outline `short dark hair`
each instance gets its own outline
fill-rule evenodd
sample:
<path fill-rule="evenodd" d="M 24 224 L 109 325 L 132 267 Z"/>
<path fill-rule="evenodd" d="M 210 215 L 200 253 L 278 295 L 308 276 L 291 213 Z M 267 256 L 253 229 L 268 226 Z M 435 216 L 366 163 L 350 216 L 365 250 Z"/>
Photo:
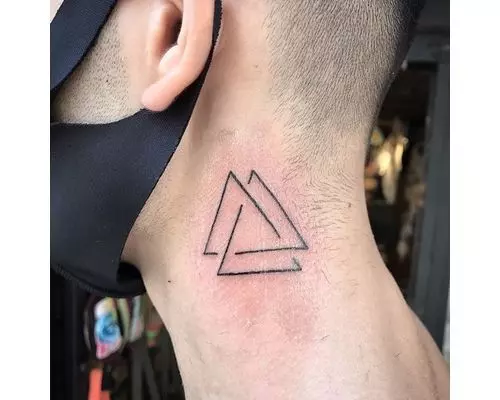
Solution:
<path fill-rule="evenodd" d="M 273 81 L 271 92 L 277 106 L 277 112 L 290 114 L 288 123 L 306 128 L 320 129 L 336 127 L 340 132 L 359 128 L 356 124 L 369 124 L 376 116 L 389 86 L 403 61 L 424 0 L 268 0 L 269 12 L 266 18 L 267 39 L 270 50 L 270 70 Z"/>

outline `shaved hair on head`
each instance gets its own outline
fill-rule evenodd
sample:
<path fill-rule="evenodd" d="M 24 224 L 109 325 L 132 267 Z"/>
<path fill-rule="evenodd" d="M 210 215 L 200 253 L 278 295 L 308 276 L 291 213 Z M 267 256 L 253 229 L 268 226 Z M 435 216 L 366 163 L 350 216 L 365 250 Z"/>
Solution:
<path fill-rule="evenodd" d="M 299 1 L 279 0 L 268 0 L 269 13 L 266 19 L 267 38 L 270 50 L 270 70 L 272 78 L 271 92 L 276 104 L 276 112 L 289 114 L 288 122 L 291 127 L 318 131 L 329 129 L 339 133 L 366 130 L 376 117 L 387 90 L 402 62 L 409 45 L 410 37 L 423 4 L 423 0 L 303 0 Z"/>
<path fill-rule="evenodd" d="M 368 132 L 376 116 L 389 86 L 395 76 L 409 46 L 411 36 L 424 0 L 303 0 L 245 0 L 238 3 L 238 7 L 247 8 L 249 17 L 256 9 L 265 10 L 263 33 L 267 43 L 268 66 L 271 82 L 269 89 L 271 105 L 277 118 L 284 120 L 285 127 L 292 131 L 308 131 L 308 147 L 330 151 L 323 137 L 312 133 L 335 132 L 337 138 L 357 132 Z M 109 122 L 129 115 L 141 108 L 137 102 L 131 101 L 131 76 L 127 63 L 134 62 L 135 53 L 131 56 L 124 53 L 119 31 L 118 15 L 120 7 L 128 13 L 129 20 L 121 24 L 123 31 L 134 31 L 129 10 L 135 1 L 118 0 L 118 6 L 108 20 L 90 52 L 63 86 L 54 103 L 54 111 L 60 120 L 71 122 Z M 303 146 L 303 138 L 291 135 L 289 144 Z M 140 7 L 145 10 L 149 3 L 145 2 Z M 264 7 L 255 8 L 256 3 Z M 55 4 L 62 0 L 53 0 Z"/>
<path fill-rule="evenodd" d="M 129 100 L 129 81 L 125 61 L 122 53 L 118 27 L 117 13 L 114 9 L 99 35 L 98 40 L 72 74 L 64 83 L 55 99 L 53 106 L 53 112 L 59 121 L 87 123 L 104 123 L 123 118 L 136 112 L 137 108 L 131 107 Z"/>

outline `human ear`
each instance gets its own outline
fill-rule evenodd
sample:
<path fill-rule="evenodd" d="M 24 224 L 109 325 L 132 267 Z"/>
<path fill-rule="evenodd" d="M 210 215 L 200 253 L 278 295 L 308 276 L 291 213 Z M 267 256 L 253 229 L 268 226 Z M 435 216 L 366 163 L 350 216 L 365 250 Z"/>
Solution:
<path fill-rule="evenodd" d="M 161 111 L 168 107 L 176 97 L 182 93 L 199 76 L 205 65 L 211 48 L 213 24 L 214 0 L 156 0 L 150 14 L 146 44 L 146 55 L 148 63 L 156 72 L 156 76 L 153 81 L 144 91 L 142 95 L 142 102 L 144 107 L 152 111 Z"/>

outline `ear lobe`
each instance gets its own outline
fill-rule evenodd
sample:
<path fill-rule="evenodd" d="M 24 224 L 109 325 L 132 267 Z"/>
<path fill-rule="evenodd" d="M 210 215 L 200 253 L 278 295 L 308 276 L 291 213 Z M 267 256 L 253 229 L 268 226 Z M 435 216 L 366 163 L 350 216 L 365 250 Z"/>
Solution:
<path fill-rule="evenodd" d="M 206 63 L 212 43 L 214 0 L 162 0 L 152 11 L 148 31 L 147 46 L 146 50 L 148 61 L 157 71 L 157 77 L 153 83 L 147 87 L 142 96 L 142 102 L 145 108 L 155 111 L 162 111 L 198 77 Z M 178 40 L 176 33 L 179 20 L 181 20 L 181 26 Z"/>

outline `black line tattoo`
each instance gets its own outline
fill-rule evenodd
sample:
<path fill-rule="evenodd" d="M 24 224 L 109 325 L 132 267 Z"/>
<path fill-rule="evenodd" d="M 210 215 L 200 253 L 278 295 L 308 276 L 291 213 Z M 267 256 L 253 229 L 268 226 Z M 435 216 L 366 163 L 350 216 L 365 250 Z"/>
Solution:
<path fill-rule="evenodd" d="M 255 170 L 252 170 L 249 178 L 248 183 L 250 184 L 253 177 L 254 175 L 274 200 L 281 210 L 290 224 L 301 241 L 304 249 L 307 251 L 308 247 L 305 241 L 287 214 L 282 206 L 273 193 L 256 172 Z"/>
<path fill-rule="evenodd" d="M 276 251 L 293 250 L 307 250 L 307 248 L 305 247 L 281 247 L 283 248 L 278 248 L 262 249 L 252 250 L 240 251 L 233 253 L 236 255 L 251 254 L 255 253 L 270 252 Z"/>
<path fill-rule="evenodd" d="M 220 200 L 217 209 L 216 214 L 213 221 L 207 241 L 205 246 L 204 255 L 217 255 L 217 253 L 210 252 L 207 252 L 208 244 L 209 246 L 210 239 L 212 236 L 213 230 L 220 211 L 221 205 L 222 207 L 222 201 L 224 197 L 230 177 L 230 175 L 228 175 L 228 176 L 224 185 L 224 186 Z"/>
<path fill-rule="evenodd" d="M 276 235 L 278 243 L 281 242 L 281 246 L 271 246 L 261 249 L 248 249 L 235 251 L 231 246 L 242 213 L 245 209 L 244 204 L 240 204 L 225 246 L 218 270 L 217 275 L 221 276 L 242 275 L 302 271 L 302 267 L 296 258 L 292 257 L 291 264 L 268 268 L 257 267 L 253 268 L 241 268 L 235 263 L 234 256 L 250 255 L 256 256 L 263 253 L 271 253 L 281 251 L 309 250 L 308 246 L 277 198 L 256 172 L 252 170 L 249 177 L 246 189 L 232 171 L 228 173 L 205 246 L 203 255 L 218 256 L 222 249 L 209 249 L 213 235 L 216 230 L 220 232 L 220 227 L 215 228 L 223 207 L 227 212 L 227 206 L 223 206 L 229 183 L 232 178 L 244 195 L 255 207 L 261 216 L 271 228 Z M 269 213 L 275 206 L 270 206 L 269 202 L 275 204 L 282 214 L 281 218 L 275 214 L 274 219 L 281 222 L 281 228 L 285 229 L 285 237 L 278 230 Z M 260 188 L 260 196 L 256 197 L 262 199 L 263 192 L 268 194 L 267 202 L 260 204 L 252 194 Z M 255 175 L 256 181 L 254 185 L 250 186 Z M 228 254 L 234 257 L 227 262 Z M 273 264 L 273 259 L 268 261 Z M 292 235 L 297 237 L 286 237 Z M 299 243 L 294 245 L 294 241 Z"/>
<path fill-rule="evenodd" d="M 249 199 L 250 199 L 257 209 L 262 215 L 266 221 L 271 227 L 279 239 L 280 237 L 279 233 L 268 217 L 263 211 L 259 205 L 256 201 L 248 192 L 243 186 L 241 182 L 237 178 L 232 171 L 230 171 L 226 180 L 219 203 L 217 209 L 216 214 L 213 221 L 207 241 L 205 246 L 204 255 L 217 255 L 217 252 L 207 252 L 207 251 L 213 232 L 223 201 L 227 188 L 229 182 L 231 178 L 235 181 Z"/>
<path fill-rule="evenodd" d="M 295 272 L 302 271 L 302 269 L 300 265 L 297 260 L 293 257 L 293 263 L 291 268 L 287 269 L 274 269 L 264 270 L 250 271 L 236 272 L 232 272 L 218 273 L 218 276 L 225 276 L 244 275 L 270 273 L 292 272 Z"/>
<path fill-rule="evenodd" d="M 231 234 L 228 241 L 224 254 L 222 258 L 220 266 L 218 272 L 218 276 L 220 272 L 220 270 L 222 267 L 228 251 L 230 245 L 236 228 L 238 222 L 240 217 L 243 206 L 244 205 L 240 205 L 238 213 L 236 217 L 235 222 L 232 229 Z"/>
<path fill-rule="evenodd" d="M 272 223 L 268 217 L 263 211 L 260 206 L 257 202 L 248 192 L 244 187 L 242 184 L 232 172 L 230 172 L 229 175 L 230 176 L 234 179 L 239 186 L 252 202 L 258 210 L 274 231 L 276 235 L 280 238 L 280 235 L 273 223 Z"/>

